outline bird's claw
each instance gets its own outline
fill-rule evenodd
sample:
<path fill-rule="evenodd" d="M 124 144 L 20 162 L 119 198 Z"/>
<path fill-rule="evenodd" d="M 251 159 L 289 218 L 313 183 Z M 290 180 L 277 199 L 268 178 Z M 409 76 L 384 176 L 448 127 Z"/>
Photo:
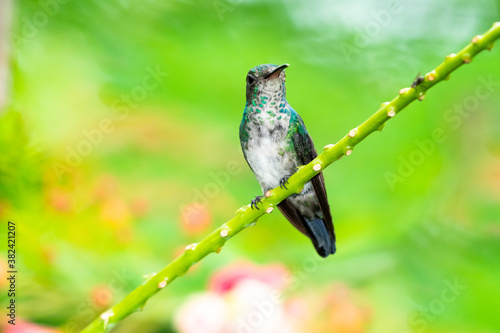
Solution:
<path fill-rule="evenodd" d="M 285 176 L 281 179 L 280 180 L 280 187 L 285 189 L 287 190 L 286 184 L 288 184 L 288 179 L 292 176 Z"/>
<path fill-rule="evenodd" d="M 252 199 L 251 203 L 251 207 L 252 209 L 255 208 L 259 210 L 261 210 L 257 207 L 257 203 L 261 203 L 261 198 L 264 196 L 257 196 L 253 199 Z"/>

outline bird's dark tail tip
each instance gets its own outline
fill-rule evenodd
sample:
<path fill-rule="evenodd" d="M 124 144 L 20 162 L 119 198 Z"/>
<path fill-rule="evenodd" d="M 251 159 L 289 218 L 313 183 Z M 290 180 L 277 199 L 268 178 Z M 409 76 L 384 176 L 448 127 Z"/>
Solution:
<path fill-rule="evenodd" d="M 309 236 L 312 241 L 315 248 L 317 252 L 321 257 L 325 258 L 332 254 L 336 253 L 336 244 L 334 235 L 330 235 L 322 219 L 318 218 L 309 219 L 305 218 L 306 226 Z"/>

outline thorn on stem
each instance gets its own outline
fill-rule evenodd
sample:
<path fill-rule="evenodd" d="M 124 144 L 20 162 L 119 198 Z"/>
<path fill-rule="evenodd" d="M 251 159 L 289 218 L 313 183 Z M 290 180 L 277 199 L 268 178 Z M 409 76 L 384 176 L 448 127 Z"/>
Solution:
<path fill-rule="evenodd" d="M 450 54 L 445 57 L 446 62 L 447 61 L 448 61 L 456 57 L 456 54 L 454 53 L 452 53 Z"/>
<path fill-rule="evenodd" d="M 229 234 L 229 230 L 227 228 L 223 228 L 220 232 L 220 236 L 224 238 L 228 236 Z"/>
<path fill-rule="evenodd" d="M 162 281 L 158 284 L 158 288 L 161 289 L 165 288 L 167 286 L 167 282 L 168 278 L 169 277 L 165 278 L 166 279 Z"/>
<path fill-rule="evenodd" d="M 436 77 L 436 75 L 435 71 L 430 71 L 432 72 L 427 73 L 425 77 L 428 81 L 434 81 Z"/>
<path fill-rule="evenodd" d="M 193 243 L 188 245 L 185 247 L 186 252 L 188 250 L 195 250 L 195 249 L 197 245 L 197 243 Z"/>
<path fill-rule="evenodd" d="M 475 44 L 481 40 L 482 38 L 482 36 L 481 35 L 477 35 L 472 38 L 472 43 Z"/>
<path fill-rule="evenodd" d="M 105 323 L 106 326 L 109 320 L 114 314 L 113 310 L 111 309 L 108 310 L 100 315 L 100 317 Z"/>
<path fill-rule="evenodd" d="M 409 88 L 402 88 L 399 92 L 400 95 L 406 94 L 409 90 Z"/>
<path fill-rule="evenodd" d="M 387 113 L 387 116 L 392 118 L 393 117 L 396 115 L 396 112 L 394 108 L 393 107 L 389 109 Z"/>

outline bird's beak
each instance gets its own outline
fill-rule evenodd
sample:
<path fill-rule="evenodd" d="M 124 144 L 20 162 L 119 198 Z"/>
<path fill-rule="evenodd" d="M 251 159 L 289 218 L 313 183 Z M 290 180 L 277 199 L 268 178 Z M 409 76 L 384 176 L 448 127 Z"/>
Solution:
<path fill-rule="evenodd" d="M 291 66 L 288 64 L 284 64 L 279 66 L 271 72 L 265 75 L 265 79 L 274 79 L 278 77 L 283 70 L 289 66 Z"/>

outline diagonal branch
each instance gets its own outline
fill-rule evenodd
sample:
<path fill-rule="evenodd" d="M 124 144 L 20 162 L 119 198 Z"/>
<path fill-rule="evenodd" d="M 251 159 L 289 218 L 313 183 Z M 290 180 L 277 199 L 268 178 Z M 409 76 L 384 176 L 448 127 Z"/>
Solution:
<path fill-rule="evenodd" d="M 308 164 L 299 168 L 297 172 L 288 179 L 287 189 L 278 187 L 267 192 L 258 209 L 251 209 L 249 204 L 237 210 L 235 217 L 228 221 L 199 243 L 187 246 L 185 252 L 178 258 L 153 277 L 130 293 L 126 298 L 112 308 L 102 314 L 81 332 L 105 332 L 114 324 L 136 311 L 142 310 L 147 300 L 178 277 L 184 275 L 191 266 L 213 252 L 218 253 L 226 241 L 244 229 L 255 224 L 256 220 L 265 213 L 271 213 L 282 200 L 295 193 L 299 193 L 306 183 L 325 168 L 345 155 L 349 156 L 355 146 L 373 132 L 382 128 L 387 121 L 393 117 L 413 101 L 423 99 L 427 90 L 443 80 L 447 80 L 452 72 L 463 64 L 467 64 L 480 52 L 486 49 L 490 50 L 495 42 L 500 36 L 500 22 L 495 22 L 491 29 L 481 35 L 475 36 L 470 44 L 456 54 L 446 56 L 445 61 L 423 77 L 414 82 L 412 87 L 400 89 L 398 96 L 389 102 L 383 103 L 375 113 L 358 127 L 353 129 L 337 143 L 325 146 L 323 152 L 316 158 Z"/>

